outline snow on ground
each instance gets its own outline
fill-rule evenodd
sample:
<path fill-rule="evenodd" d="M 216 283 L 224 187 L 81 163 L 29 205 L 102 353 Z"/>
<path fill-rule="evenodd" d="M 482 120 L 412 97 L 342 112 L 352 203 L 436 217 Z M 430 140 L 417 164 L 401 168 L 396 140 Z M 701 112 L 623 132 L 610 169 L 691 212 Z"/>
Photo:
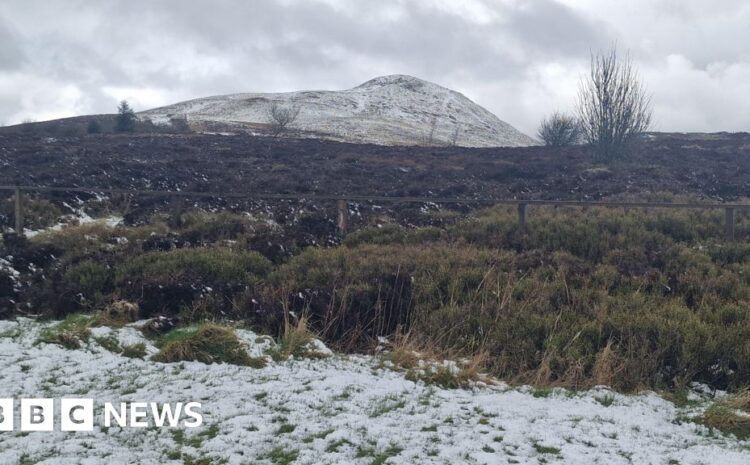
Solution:
<path fill-rule="evenodd" d="M 31 238 L 45 232 L 56 231 L 60 231 L 70 225 L 100 224 L 107 227 L 113 228 L 122 223 L 123 218 L 120 216 L 111 216 L 103 218 L 93 218 L 84 212 L 83 209 L 78 209 L 74 215 L 70 215 L 63 217 L 61 221 L 52 226 L 37 230 L 24 229 L 24 234 L 26 238 Z"/>
<path fill-rule="evenodd" d="M 716 434 L 683 418 L 686 413 L 654 394 L 626 396 L 599 389 L 586 392 L 555 391 L 549 393 L 502 385 L 463 390 L 448 390 L 407 381 L 401 373 L 384 368 L 377 357 L 335 355 L 326 359 L 289 361 L 259 369 L 226 365 L 206 365 L 195 362 L 167 364 L 121 357 L 92 342 L 82 349 L 68 350 L 54 345 L 34 344 L 41 325 L 28 319 L 17 322 L 0 321 L 0 397 L 93 397 L 99 406 L 106 401 L 203 402 L 204 425 L 198 428 L 103 429 L 98 423 L 93 433 L 0 433 L 0 464 L 269 464 L 558 464 L 750 464 L 750 444 Z M 157 350 L 132 327 L 94 330 L 96 337 L 114 335 L 122 344 L 145 343 L 150 353 Z M 242 330 L 239 335 L 255 356 L 272 345 L 271 339 Z"/>
<path fill-rule="evenodd" d="M 265 124 L 269 122 L 268 111 L 272 101 L 285 106 L 297 106 L 300 110 L 298 118 L 292 125 L 294 130 L 305 131 L 308 136 L 358 143 L 372 143 L 386 145 L 454 145 L 470 147 L 523 146 L 540 144 L 458 92 L 411 76 L 401 75 L 389 75 L 375 78 L 351 89 L 339 91 L 306 91 L 270 94 L 250 93 L 201 98 L 141 112 L 138 117 L 149 119 L 158 124 L 168 124 L 172 117 L 186 117 L 191 124 L 199 122 L 246 123 Z"/>
<path fill-rule="evenodd" d="M 20 275 L 20 272 L 13 268 L 12 263 L 7 260 L 3 258 L 0 258 L 0 271 L 9 276 L 13 283 L 14 290 L 18 290 L 19 285 L 18 283 Z"/>

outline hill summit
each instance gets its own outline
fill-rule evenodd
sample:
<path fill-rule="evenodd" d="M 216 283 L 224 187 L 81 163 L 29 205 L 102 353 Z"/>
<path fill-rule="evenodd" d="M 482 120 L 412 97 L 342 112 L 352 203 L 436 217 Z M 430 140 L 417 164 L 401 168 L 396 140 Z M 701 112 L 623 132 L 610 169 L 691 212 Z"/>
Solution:
<path fill-rule="evenodd" d="M 172 118 L 186 118 L 191 126 L 198 127 L 220 123 L 239 129 L 262 132 L 269 121 L 268 110 L 276 101 L 279 105 L 299 108 L 300 112 L 293 125 L 294 135 L 358 143 L 371 143 L 385 145 L 455 145 L 469 147 L 518 146 L 538 145 L 537 141 L 519 131 L 460 93 L 415 77 L 404 75 L 389 75 L 375 78 L 351 89 L 339 91 L 304 91 L 281 93 L 246 93 L 200 98 L 138 113 L 140 118 L 149 119 L 156 123 L 166 123 Z"/>

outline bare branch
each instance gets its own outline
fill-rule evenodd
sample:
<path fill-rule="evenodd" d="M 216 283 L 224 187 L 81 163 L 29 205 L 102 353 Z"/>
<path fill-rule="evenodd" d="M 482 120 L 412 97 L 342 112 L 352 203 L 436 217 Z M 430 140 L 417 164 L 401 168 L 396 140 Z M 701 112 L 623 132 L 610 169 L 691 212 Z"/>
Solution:
<path fill-rule="evenodd" d="M 580 83 L 578 97 L 578 112 L 584 139 L 594 148 L 596 157 L 603 160 L 609 160 L 624 156 L 634 138 L 647 130 L 651 122 L 651 101 L 628 55 L 621 61 L 614 45 L 608 53 L 592 54 L 590 76 Z"/>
<path fill-rule="evenodd" d="M 580 142 L 582 134 L 581 126 L 576 118 L 572 116 L 555 112 L 548 118 L 541 122 L 538 132 L 538 137 L 548 146 L 554 146 L 556 147 L 574 145 Z"/>
<path fill-rule="evenodd" d="M 278 136 L 287 131 L 291 125 L 295 122 L 300 112 L 300 108 L 294 105 L 288 106 L 282 105 L 277 102 L 273 102 L 267 110 L 268 122 L 274 136 Z"/>

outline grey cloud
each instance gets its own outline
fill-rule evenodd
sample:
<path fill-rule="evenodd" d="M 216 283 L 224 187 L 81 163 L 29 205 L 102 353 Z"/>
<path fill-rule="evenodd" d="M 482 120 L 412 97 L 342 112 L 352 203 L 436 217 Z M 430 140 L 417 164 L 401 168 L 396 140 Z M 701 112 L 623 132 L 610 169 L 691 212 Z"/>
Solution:
<path fill-rule="evenodd" d="M 0 71 L 5 71 L 17 69 L 21 65 L 24 60 L 24 56 L 21 50 L 19 40 L 8 24 L 0 18 Z"/>
<path fill-rule="evenodd" d="M 372 60 L 393 60 L 414 68 L 436 73 L 445 72 L 458 67 L 476 67 L 489 75 L 504 77 L 522 72 L 523 60 L 519 60 L 517 51 L 508 48 L 521 47 L 522 51 L 537 53 L 545 50 L 546 56 L 568 56 L 587 49 L 589 43 L 602 41 L 594 26 L 579 17 L 570 9 L 547 0 L 528 1 L 525 7 L 498 6 L 506 19 L 481 25 L 419 2 L 363 2 L 355 17 L 326 5 L 312 2 L 282 6 L 276 2 L 265 0 L 249 3 L 221 1 L 213 3 L 210 16 L 196 3 L 159 2 L 156 13 L 171 28 L 171 32 L 217 52 L 231 53 L 239 48 L 267 56 L 287 65 L 301 68 L 322 67 L 340 64 L 353 56 L 363 55 Z M 404 17 L 391 21 L 371 20 L 386 4 L 396 4 L 405 10 Z M 339 48 L 347 53 L 336 60 L 325 52 L 332 48 Z"/>
<path fill-rule="evenodd" d="M 351 87 L 379 74 L 406 73 L 459 88 L 502 118 L 529 132 L 546 112 L 569 105 L 571 89 L 560 88 L 559 78 L 569 83 L 587 67 L 589 50 L 603 48 L 616 39 L 623 48 L 633 48 L 633 56 L 653 82 L 652 91 L 671 87 L 659 79 L 670 55 L 678 54 L 688 59 L 697 70 L 705 70 L 717 61 L 736 63 L 750 60 L 744 45 L 749 37 L 742 18 L 750 19 L 750 10 L 742 0 L 728 0 L 729 7 L 707 6 L 700 0 L 634 0 L 630 11 L 614 0 L 471 0 L 494 14 L 479 21 L 428 0 L 273 0 L 167 0 L 155 1 L 75 0 L 54 3 L 38 0 L 4 0 L 0 6 L 0 79 L 21 73 L 39 86 L 75 87 L 82 95 L 76 111 L 112 112 L 116 99 L 111 88 L 148 91 L 140 106 L 168 103 L 166 99 L 184 99 L 231 92 L 339 88 Z M 45 100 L 25 97 L 44 94 L 39 88 L 29 85 L 0 91 L 0 122 L 19 115 L 48 114 L 48 109 L 22 106 Z M 662 97 L 654 95 L 659 108 L 669 109 L 680 88 L 695 94 L 696 102 L 708 102 L 712 86 L 695 84 L 718 77 L 692 71 L 671 79 L 683 86 Z M 704 124 L 701 116 L 680 115 L 694 127 Z M 711 124 L 736 124 L 736 114 Z M 609 13 L 609 4 L 619 7 L 618 13 Z M 697 112 L 706 107 L 698 103 L 690 110 Z M 733 86 L 743 81 L 732 77 Z"/>
<path fill-rule="evenodd" d="M 561 55 L 579 57 L 587 54 L 589 50 L 607 47 L 611 39 L 604 24 L 587 20 L 571 8 L 550 0 L 537 0 L 526 4 L 524 8 L 515 10 L 507 24 L 516 37 L 522 38 L 527 47 L 543 57 L 547 58 Z"/>
<path fill-rule="evenodd" d="M 482 25 L 424 2 L 391 0 L 358 2 L 354 12 L 319 2 L 257 0 L 252 2 L 223 0 L 209 2 L 180 0 L 115 2 L 80 1 L 74 7 L 69 3 L 44 4 L 34 0 L 12 0 L 0 14 L 15 15 L 33 27 L 22 41 L 8 41 L 28 51 L 27 71 L 56 79 L 61 85 L 72 83 L 87 94 L 94 111 L 109 111 L 113 100 L 100 92 L 103 87 L 138 87 L 175 90 L 188 97 L 248 90 L 271 90 L 316 87 L 350 87 L 377 74 L 408 73 L 440 82 L 455 73 L 471 73 L 474 79 L 503 80 L 521 79 L 529 62 L 543 51 L 557 57 L 576 53 L 577 44 L 596 37 L 595 29 L 568 9 L 547 0 L 528 1 L 523 8 L 488 2 L 503 17 Z M 384 7 L 402 9 L 402 15 L 388 21 L 381 18 Z M 221 58 L 230 70 L 212 69 L 209 58 Z M 569 32 L 567 37 L 539 32 L 537 23 L 548 29 Z M 47 14 L 40 18 L 33 11 L 42 7 Z M 78 30 L 77 21 L 83 21 L 86 34 Z M 199 72 L 186 73 L 186 66 Z"/>

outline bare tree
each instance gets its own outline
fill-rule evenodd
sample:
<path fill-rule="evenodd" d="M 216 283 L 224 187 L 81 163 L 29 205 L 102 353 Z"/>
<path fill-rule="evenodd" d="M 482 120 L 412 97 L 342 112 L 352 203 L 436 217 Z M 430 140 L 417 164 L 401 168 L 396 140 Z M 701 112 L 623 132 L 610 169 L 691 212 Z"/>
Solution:
<path fill-rule="evenodd" d="M 299 106 L 291 105 L 288 106 L 279 104 L 279 102 L 273 102 L 268 109 L 268 122 L 274 136 L 278 136 L 287 131 L 290 126 L 295 122 L 299 114 L 300 110 Z"/>
<path fill-rule="evenodd" d="M 538 130 L 538 137 L 543 141 L 545 145 L 557 147 L 574 145 L 580 142 L 582 134 L 581 127 L 577 119 L 573 116 L 566 114 L 556 112 L 542 121 Z"/>
<path fill-rule="evenodd" d="M 628 55 L 623 60 L 618 57 L 616 45 L 608 53 L 600 52 L 596 55 L 592 54 L 590 76 L 580 83 L 578 97 L 578 112 L 584 138 L 594 149 L 595 155 L 598 159 L 609 160 L 622 157 L 626 154 L 630 144 L 636 136 L 646 131 L 650 125 L 652 112 L 650 99 Z"/>

